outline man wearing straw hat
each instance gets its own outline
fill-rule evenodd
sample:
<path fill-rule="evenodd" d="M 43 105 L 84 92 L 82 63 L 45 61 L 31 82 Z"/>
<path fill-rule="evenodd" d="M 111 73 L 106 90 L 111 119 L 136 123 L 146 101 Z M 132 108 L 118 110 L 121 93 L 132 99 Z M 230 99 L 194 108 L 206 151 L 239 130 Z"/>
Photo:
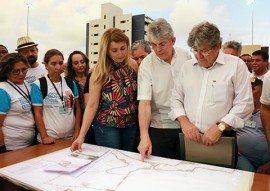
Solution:
<path fill-rule="evenodd" d="M 38 50 L 37 45 L 39 44 L 34 43 L 32 39 L 28 36 L 26 36 L 18 38 L 17 43 L 17 49 L 18 53 L 22 55 L 27 60 L 31 67 L 28 71 L 25 79 L 30 85 L 36 80 L 39 78 L 44 76 L 47 75 L 47 71 L 44 65 L 37 62 L 38 56 Z"/>

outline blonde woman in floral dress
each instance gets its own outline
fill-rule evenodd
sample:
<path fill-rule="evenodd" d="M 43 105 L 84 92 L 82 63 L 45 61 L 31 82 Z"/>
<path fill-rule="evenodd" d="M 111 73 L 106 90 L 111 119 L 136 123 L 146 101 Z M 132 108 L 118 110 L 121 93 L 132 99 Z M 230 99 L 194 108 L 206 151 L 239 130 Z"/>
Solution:
<path fill-rule="evenodd" d="M 98 63 L 94 69 L 90 79 L 89 92 L 90 96 L 86 106 L 82 126 L 78 138 L 74 141 L 71 147 L 71 151 L 82 150 L 81 146 L 84 141 L 87 132 L 91 123 L 94 131 L 97 145 L 120 149 L 129 151 L 133 151 L 135 146 L 135 141 L 138 128 L 137 119 L 137 74 L 138 66 L 136 62 L 130 58 L 130 45 L 128 37 L 119 29 L 115 28 L 111 28 L 104 33 L 101 39 Z"/>

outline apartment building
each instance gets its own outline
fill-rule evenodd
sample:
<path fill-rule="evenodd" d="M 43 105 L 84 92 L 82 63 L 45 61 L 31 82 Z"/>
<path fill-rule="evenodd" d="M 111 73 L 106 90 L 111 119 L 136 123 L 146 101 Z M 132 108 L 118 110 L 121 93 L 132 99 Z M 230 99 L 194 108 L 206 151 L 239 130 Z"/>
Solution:
<path fill-rule="evenodd" d="M 147 27 L 152 20 L 151 18 L 145 16 L 144 14 L 132 16 L 132 14 L 123 14 L 123 10 L 119 7 L 111 3 L 105 3 L 101 5 L 101 18 L 99 19 L 90 20 L 86 25 L 86 53 L 90 61 L 90 68 L 97 63 L 99 50 L 99 45 L 100 39 L 105 30 L 109 28 L 113 28 L 113 27 L 121 29 L 129 38 L 131 43 L 139 39 L 147 39 L 146 35 Z"/>

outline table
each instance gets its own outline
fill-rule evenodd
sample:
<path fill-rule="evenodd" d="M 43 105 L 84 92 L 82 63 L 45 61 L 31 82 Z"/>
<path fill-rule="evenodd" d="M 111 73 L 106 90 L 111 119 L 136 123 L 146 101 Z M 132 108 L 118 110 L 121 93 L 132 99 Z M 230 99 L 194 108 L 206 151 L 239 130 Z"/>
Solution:
<path fill-rule="evenodd" d="M 46 145 L 40 144 L 25 148 L 1 154 L 0 155 L 0 168 L 1 168 L 17 163 L 37 157 L 43 155 L 59 150 L 65 148 L 70 147 L 72 142 L 71 140 L 59 139 L 61 140 L 56 140 L 55 144 Z M 19 186 L 17 186 L 10 182 L 0 177 L 0 190 L 3 191 L 25 191 L 27 190 Z"/>
<path fill-rule="evenodd" d="M 37 157 L 43 155 L 68 147 L 72 144 L 70 140 L 57 140 L 55 144 L 48 145 L 44 145 L 40 144 L 26 148 L 1 154 L 0 155 L 0 168 L 4 167 L 20 162 Z M 252 191 L 259 191 L 270 190 L 270 176 L 268 175 L 261 174 L 255 173 L 254 180 L 252 187 Z M 7 180 L 0 178 L 0 190 L 3 191 L 7 191 L 11 190 L 16 191 L 23 191 L 27 190 L 23 188 L 15 185 Z"/>

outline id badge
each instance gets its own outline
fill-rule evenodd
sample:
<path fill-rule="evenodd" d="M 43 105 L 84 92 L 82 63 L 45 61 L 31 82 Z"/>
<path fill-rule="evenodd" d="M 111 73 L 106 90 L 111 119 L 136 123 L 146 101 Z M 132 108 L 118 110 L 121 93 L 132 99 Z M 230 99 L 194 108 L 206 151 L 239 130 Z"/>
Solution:
<path fill-rule="evenodd" d="M 68 108 L 66 107 L 59 107 L 59 112 L 60 114 L 64 114 L 68 113 Z"/>
<path fill-rule="evenodd" d="M 255 128 L 256 126 L 256 122 L 252 120 L 248 120 L 247 122 L 246 120 L 245 126 L 251 128 Z"/>

